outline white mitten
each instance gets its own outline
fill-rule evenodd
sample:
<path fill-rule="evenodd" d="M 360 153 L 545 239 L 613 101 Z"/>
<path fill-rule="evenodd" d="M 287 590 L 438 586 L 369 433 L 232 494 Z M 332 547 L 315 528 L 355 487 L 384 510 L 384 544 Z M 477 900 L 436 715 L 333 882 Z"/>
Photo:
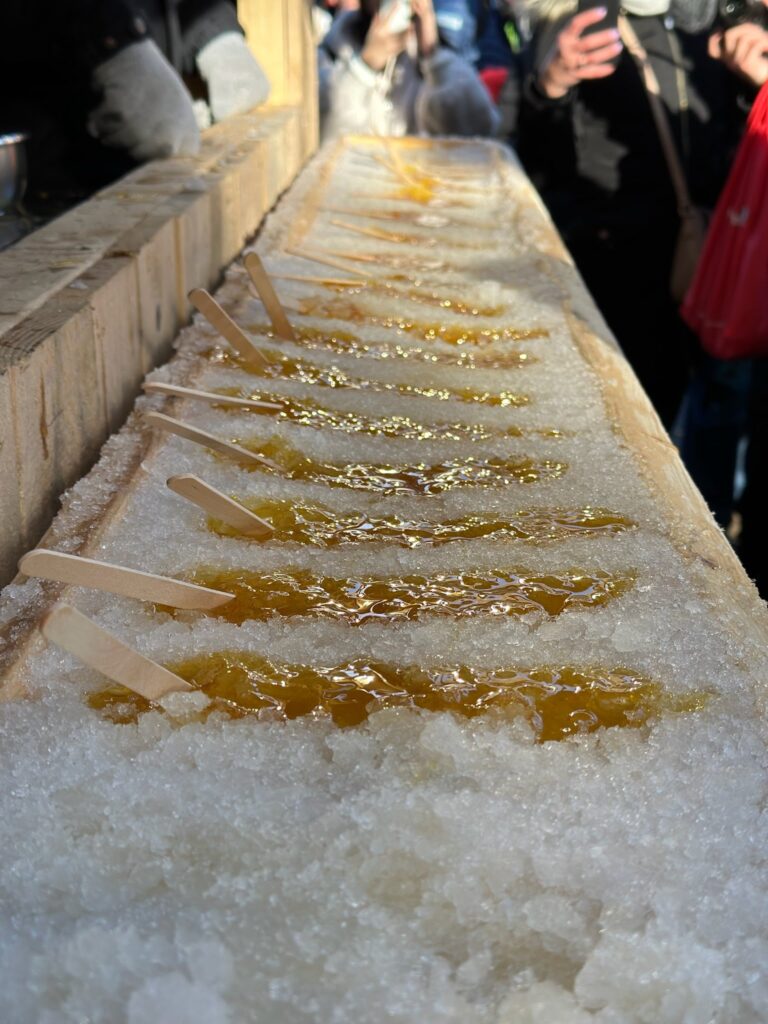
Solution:
<path fill-rule="evenodd" d="M 89 116 L 88 130 L 106 146 L 124 149 L 136 160 L 143 161 L 175 155 L 193 155 L 199 150 L 200 138 L 191 97 L 179 76 L 153 41 L 143 40 L 127 46 L 94 70 L 92 82 L 94 88 L 103 94 L 102 104 Z"/>
<path fill-rule="evenodd" d="M 197 68 L 208 86 L 208 99 L 214 121 L 218 122 L 236 114 L 244 112 L 265 102 L 269 95 L 270 84 L 263 70 L 249 49 L 244 38 L 239 32 L 224 32 L 216 37 L 199 52 L 196 59 Z"/>

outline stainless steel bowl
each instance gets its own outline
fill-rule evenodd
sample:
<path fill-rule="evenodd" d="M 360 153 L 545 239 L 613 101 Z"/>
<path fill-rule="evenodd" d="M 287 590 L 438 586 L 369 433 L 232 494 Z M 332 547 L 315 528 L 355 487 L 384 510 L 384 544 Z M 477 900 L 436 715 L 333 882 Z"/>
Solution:
<path fill-rule="evenodd" d="M 28 136 L 23 133 L 11 133 L 0 136 L 0 212 L 19 208 L 27 187 L 27 161 L 25 144 Z"/>

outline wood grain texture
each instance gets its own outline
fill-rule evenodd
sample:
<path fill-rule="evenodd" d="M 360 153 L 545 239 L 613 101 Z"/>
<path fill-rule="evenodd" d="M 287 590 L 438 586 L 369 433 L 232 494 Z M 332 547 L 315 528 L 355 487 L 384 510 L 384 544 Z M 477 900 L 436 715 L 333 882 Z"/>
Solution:
<path fill-rule="evenodd" d="M 267 541 L 275 532 L 270 524 L 195 475 L 189 474 L 168 478 L 167 486 L 175 493 L 196 505 L 211 516 L 224 522 L 245 536 Z"/>
<path fill-rule="evenodd" d="M 741 637 L 747 636 L 755 649 L 765 649 L 768 632 L 768 613 L 684 470 L 668 438 L 664 434 L 648 400 L 597 313 L 569 259 L 563 255 L 562 244 L 538 200 L 532 193 L 519 213 L 521 226 L 535 239 L 537 268 L 562 285 L 563 309 L 572 311 L 570 325 L 575 343 L 601 385 L 607 414 L 618 445 L 630 452 L 660 512 L 669 525 L 669 536 L 691 570 L 696 586 L 712 605 L 728 595 L 728 628 Z M 335 161 L 352 147 L 381 145 L 377 140 L 350 139 L 336 145 L 307 176 L 312 188 L 303 183 L 295 201 L 286 203 L 278 228 L 267 228 L 267 241 L 283 251 L 301 241 L 325 200 Z M 495 160 L 497 150 L 490 144 L 439 142 L 449 150 L 467 146 L 470 162 L 477 162 L 479 152 L 489 152 Z M 412 159 L 411 151 L 432 144 L 423 140 L 402 140 L 403 153 Z M 22 675 L 11 671 L 5 694 L 10 696 Z M 243 452 L 233 452 L 232 456 L 239 461 Z"/>
<path fill-rule="evenodd" d="M 152 394 L 162 394 L 174 397 L 200 401 L 210 404 L 265 413 L 276 413 L 282 410 L 283 406 L 279 403 L 249 399 L 215 393 L 182 386 L 157 382 L 148 382 L 143 385 L 145 392 Z"/>
<path fill-rule="evenodd" d="M 74 555 L 38 548 L 24 555 L 19 564 L 19 571 L 24 575 L 103 591 L 147 602 L 188 610 L 211 610 L 231 601 L 233 594 L 206 588 L 187 582 Z"/>
<path fill-rule="evenodd" d="M 46 640 L 61 647 L 109 679 L 124 686 L 151 701 L 156 701 L 173 692 L 188 692 L 194 688 L 180 677 L 147 658 L 92 621 L 76 609 L 66 604 L 60 604 L 53 609 L 43 621 L 41 629 Z"/>
<path fill-rule="evenodd" d="M 252 282 L 266 311 L 276 335 L 286 340 L 295 341 L 295 334 L 262 261 L 258 253 L 252 252 L 245 257 L 244 264 Z"/>
<path fill-rule="evenodd" d="M 157 413 L 149 413 L 145 418 L 148 425 L 154 428 L 177 436 L 206 448 L 245 467 L 257 468 L 264 467 L 273 468 L 269 461 L 238 445 L 226 441 L 198 428 L 165 415 Z"/>
<path fill-rule="evenodd" d="M 170 354 L 172 340 L 193 311 L 186 295 L 195 287 L 211 288 L 219 281 L 224 267 L 258 229 L 263 217 L 317 146 L 317 125 L 314 48 L 303 0 L 268 1 L 245 15 L 276 71 L 272 105 L 231 119 L 205 132 L 198 157 L 177 157 L 144 165 L 0 255 L 0 468 L 17 467 L 17 472 L 3 477 L 3 529 L 0 533 L 0 586 L 8 582 L 20 554 L 38 541 L 57 509 L 59 496 L 89 469 L 105 439 L 124 422 L 144 374 Z M 289 56 L 288 32 L 298 31 Z"/>
<path fill-rule="evenodd" d="M 205 289 L 198 288 L 190 291 L 189 300 L 193 306 L 226 341 L 246 360 L 260 366 L 267 366 L 268 362 L 251 339 L 212 297 Z"/>

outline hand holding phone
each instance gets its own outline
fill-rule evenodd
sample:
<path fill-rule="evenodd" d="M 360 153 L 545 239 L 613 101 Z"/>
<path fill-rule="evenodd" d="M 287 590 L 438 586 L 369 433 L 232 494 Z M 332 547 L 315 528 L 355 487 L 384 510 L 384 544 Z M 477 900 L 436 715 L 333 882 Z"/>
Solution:
<path fill-rule="evenodd" d="M 578 0 L 578 14 L 590 10 L 601 9 L 605 11 L 605 15 L 595 22 L 591 24 L 583 31 L 582 35 L 591 35 L 604 30 L 617 29 L 620 10 L 619 0 Z"/>
<path fill-rule="evenodd" d="M 584 81 L 608 77 L 615 71 L 616 61 L 623 48 L 617 26 L 603 28 L 609 17 L 609 11 L 604 1 L 598 6 L 579 12 L 559 34 L 552 49 L 545 59 L 537 80 L 539 88 L 551 99 L 563 98 L 573 87 Z"/>
<path fill-rule="evenodd" d="M 398 57 L 406 48 L 407 32 L 411 23 L 410 0 L 406 4 L 409 16 L 406 25 L 394 31 L 392 26 L 403 25 L 403 16 L 399 6 L 402 0 L 382 2 L 380 10 L 372 19 L 360 57 L 369 67 L 378 72 L 384 70 L 388 62 Z"/>
<path fill-rule="evenodd" d="M 385 23 L 388 31 L 392 34 L 398 34 L 407 30 L 411 26 L 412 17 L 411 0 L 382 0 L 379 9 L 379 16 Z"/>

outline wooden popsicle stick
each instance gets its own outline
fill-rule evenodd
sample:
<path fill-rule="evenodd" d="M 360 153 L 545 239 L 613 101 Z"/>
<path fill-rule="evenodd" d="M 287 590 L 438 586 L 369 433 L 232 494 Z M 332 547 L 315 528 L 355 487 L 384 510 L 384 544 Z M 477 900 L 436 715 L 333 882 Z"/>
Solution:
<path fill-rule="evenodd" d="M 322 207 L 322 212 L 358 217 L 365 219 L 384 220 L 390 222 L 399 222 L 409 224 L 415 223 L 416 214 L 409 218 L 404 217 L 397 211 L 376 211 L 357 209 L 346 207 L 326 205 Z"/>
<path fill-rule="evenodd" d="M 396 164 L 388 160 L 384 156 L 371 152 L 370 157 L 393 174 L 406 184 L 413 185 L 415 181 L 400 169 Z"/>
<path fill-rule="evenodd" d="M 270 365 L 269 361 L 260 351 L 254 343 L 205 289 L 197 288 L 189 292 L 188 297 L 190 302 L 204 317 L 215 330 L 247 361 L 255 364 L 263 368 Z"/>
<path fill-rule="evenodd" d="M 261 260 L 257 253 L 252 252 L 245 257 L 244 264 L 252 282 L 266 310 L 275 332 L 280 337 L 290 341 L 295 341 L 295 334 Z"/>
<path fill-rule="evenodd" d="M 140 600 L 187 610 L 208 610 L 216 608 L 232 600 L 234 595 L 183 581 L 60 552 L 40 548 L 27 553 L 19 562 L 20 571 L 30 577 L 41 578 L 95 589 Z"/>
<path fill-rule="evenodd" d="M 73 655 L 111 680 L 124 686 L 150 701 L 156 701 L 170 693 L 191 691 L 195 688 L 185 680 L 144 656 L 95 623 L 72 606 L 63 603 L 55 606 L 43 621 L 41 629 L 45 638 Z"/>
<path fill-rule="evenodd" d="M 351 253 L 334 250 L 321 249 L 316 251 L 318 252 L 341 256 L 344 259 L 348 260 L 375 263 L 379 263 L 379 258 L 376 254 L 362 253 Z M 374 276 L 370 273 L 359 270 L 355 272 L 369 276 Z"/>
<path fill-rule="evenodd" d="M 212 516 L 221 520 L 242 534 L 258 540 L 266 540 L 273 536 L 274 530 L 272 526 L 240 504 L 194 475 L 186 474 L 172 477 L 167 480 L 167 486 L 177 494 L 193 503 Z"/>
<path fill-rule="evenodd" d="M 386 141 L 385 145 L 395 172 L 405 183 L 419 187 L 423 185 L 423 178 L 428 176 L 422 170 L 422 180 L 420 180 L 414 175 L 410 171 L 397 148 L 391 141 Z"/>
<path fill-rule="evenodd" d="M 390 242 L 394 242 L 397 240 L 392 238 L 390 233 L 374 228 L 365 227 L 336 219 L 331 219 L 329 224 L 344 229 L 352 233 L 356 233 L 364 236 L 386 241 Z"/>
<path fill-rule="evenodd" d="M 267 413 L 271 412 L 280 413 L 284 407 L 281 403 L 232 396 L 210 392 L 159 382 L 144 382 L 143 387 L 145 392 L 203 401 L 213 404 Z"/>
<path fill-rule="evenodd" d="M 403 216 L 397 211 L 376 211 L 356 209 L 345 207 L 323 206 L 322 211 L 372 220 L 379 220 L 394 224 L 402 224 L 409 227 L 423 227 L 428 225 L 420 221 L 420 218 L 433 217 L 435 227 L 453 224 L 460 226 L 466 222 L 459 220 L 441 211 L 415 212 L 409 216 Z M 478 223 L 476 218 L 472 218 L 472 226 L 476 227 Z M 493 229 L 494 225 L 484 222 L 483 226 Z"/>
<path fill-rule="evenodd" d="M 359 288 L 366 287 L 368 282 L 359 280 L 328 278 L 290 274 L 272 274 L 274 280 L 285 280 L 319 285 L 329 287 L 352 288 Z"/>
<path fill-rule="evenodd" d="M 363 270 L 357 267 L 352 267 L 338 259 L 336 259 L 326 250 L 302 250 L 295 248 L 290 248 L 285 250 L 286 254 L 320 264 L 329 266 L 347 273 L 353 273 L 365 278 L 372 278 L 373 274 L 367 270 Z M 375 261 L 375 257 L 371 257 L 370 261 Z"/>
<path fill-rule="evenodd" d="M 235 461 L 242 465 L 255 468 L 260 467 L 274 470 L 278 469 L 270 461 L 234 443 L 225 441 L 207 432 L 160 413 L 148 413 L 145 417 L 146 421 L 153 427 L 176 435 L 205 447 Z"/>

